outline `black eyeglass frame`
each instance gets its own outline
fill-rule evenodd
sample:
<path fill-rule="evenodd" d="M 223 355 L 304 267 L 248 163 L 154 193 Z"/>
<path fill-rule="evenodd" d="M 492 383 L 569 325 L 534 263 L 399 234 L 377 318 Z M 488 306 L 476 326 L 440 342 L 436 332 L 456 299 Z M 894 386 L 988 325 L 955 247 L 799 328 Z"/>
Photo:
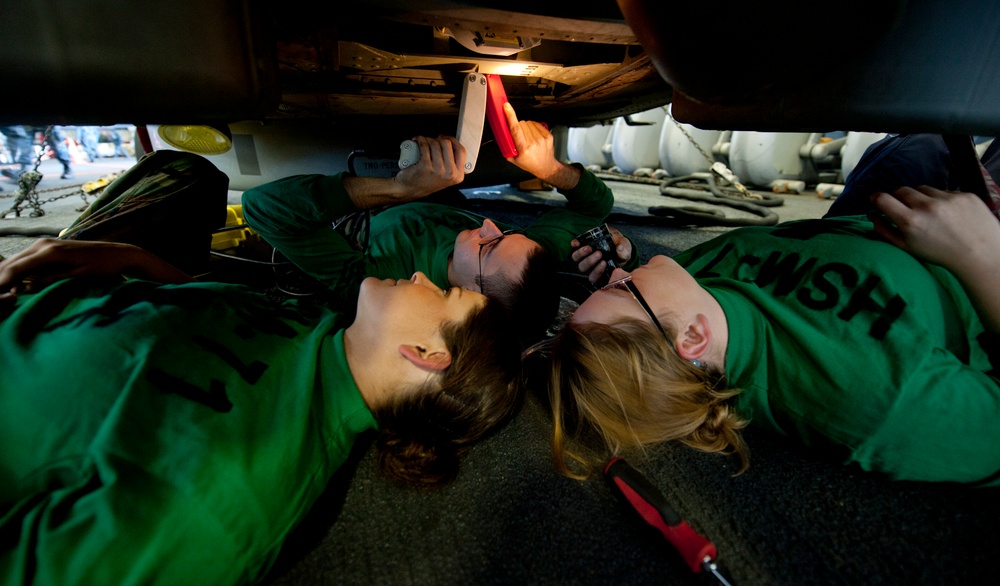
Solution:
<path fill-rule="evenodd" d="M 484 280 L 482 266 L 483 251 L 485 247 L 492 246 L 498 243 L 507 236 L 520 233 L 521 231 L 517 229 L 509 229 L 501 232 L 500 235 L 482 239 L 479 242 L 479 250 L 478 254 L 479 268 L 479 277 L 480 293 L 485 295 L 484 286 Z"/>
<path fill-rule="evenodd" d="M 655 314 L 649 305 L 642 296 L 633 280 L 631 275 L 627 275 L 626 277 L 610 282 L 599 289 L 604 290 L 621 286 L 630 293 L 633 298 L 642 308 L 657 329 L 663 336 L 670 348 L 676 350 L 672 341 L 658 320 Z"/>

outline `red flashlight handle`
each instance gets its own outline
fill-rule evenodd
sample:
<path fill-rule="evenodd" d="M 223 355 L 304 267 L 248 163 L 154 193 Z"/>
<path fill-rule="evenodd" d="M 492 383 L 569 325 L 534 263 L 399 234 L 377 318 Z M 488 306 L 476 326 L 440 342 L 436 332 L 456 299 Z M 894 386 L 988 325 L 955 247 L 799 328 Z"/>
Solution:
<path fill-rule="evenodd" d="M 705 559 L 715 559 L 717 553 L 715 545 L 692 529 L 667 503 L 662 493 L 651 483 L 623 459 L 614 457 L 605 468 L 605 477 L 618 496 L 638 513 L 645 522 L 661 532 L 663 536 L 678 552 L 694 573 L 703 572 Z"/>
<path fill-rule="evenodd" d="M 503 157 L 507 158 L 519 156 L 508 126 L 506 116 L 503 110 L 503 106 L 507 101 L 506 93 L 500 76 L 495 74 L 487 74 L 487 96 L 486 109 L 487 119 L 493 133 L 494 137 Z"/>

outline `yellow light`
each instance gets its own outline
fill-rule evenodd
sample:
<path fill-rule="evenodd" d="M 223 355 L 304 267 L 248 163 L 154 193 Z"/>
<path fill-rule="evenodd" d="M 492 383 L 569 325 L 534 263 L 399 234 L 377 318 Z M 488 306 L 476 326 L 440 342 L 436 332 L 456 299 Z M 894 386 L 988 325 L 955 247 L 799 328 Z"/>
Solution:
<path fill-rule="evenodd" d="M 160 125 L 157 131 L 160 138 L 169 145 L 180 150 L 202 155 L 218 155 L 229 151 L 232 146 L 232 142 L 229 133 L 214 126 L 194 125 Z"/>
<path fill-rule="evenodd" d="M 524 61 L 491 61 L 481 60 L 478 69 L 478 73 L 511 76 L 534 77 L 542 77 L 560 66 L 545 63 Z"/>

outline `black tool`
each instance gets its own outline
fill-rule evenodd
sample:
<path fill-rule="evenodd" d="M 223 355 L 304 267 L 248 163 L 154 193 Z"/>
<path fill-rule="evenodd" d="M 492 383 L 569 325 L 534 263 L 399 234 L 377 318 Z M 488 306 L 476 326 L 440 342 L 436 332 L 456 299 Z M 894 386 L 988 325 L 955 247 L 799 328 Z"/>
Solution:
<path fill-rule="evenodd" d="M 608 225 L 605 223 L 590 230 L 576 237 L 581 247 L 585 246 L 589 246 L 595 251 L 600 251 L 602 254 L 602 258 L 607 264 L 604 273 L 604 278 L 605 282 L 610 279 L 612 273 L 618 266 L 617 261 L 616 246 Z"/>
<path fill-rule="evenodd" d="M 605 478 L 622 501 L 636 511 L 646 523 L 660 531 L 665 539 L 676 549 L 694 573 L 707 572 L 725 586 L 732 586 L 719 571 L 715 561 L 717 553 L 715 545 L 707 539 L 695 531 L 668 505 L 664 496 L 656 487 L 622 458 L 613 458 L 605 468 Z"/>

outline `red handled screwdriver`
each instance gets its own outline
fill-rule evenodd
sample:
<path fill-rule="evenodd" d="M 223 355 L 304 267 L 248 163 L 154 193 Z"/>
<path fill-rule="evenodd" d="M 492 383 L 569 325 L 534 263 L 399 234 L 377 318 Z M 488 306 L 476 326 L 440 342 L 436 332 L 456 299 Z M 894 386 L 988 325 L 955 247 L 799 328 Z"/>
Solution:
<path fill-rule="evenodd" d="M 604 469 L 605 478 L 619 497 L 639 514 L 646 523 L 660 531 L 665 539 L 677 550 L 693 572 L 698 573 L 704 571 L 709 573 L 725 586 L 732 586 L 719 571 L 714 561 L 717 553 L 715 545 L 692 529 L 667 503 L 662 493 L 648 480 L 622 458 L 613 458 Z"/>

